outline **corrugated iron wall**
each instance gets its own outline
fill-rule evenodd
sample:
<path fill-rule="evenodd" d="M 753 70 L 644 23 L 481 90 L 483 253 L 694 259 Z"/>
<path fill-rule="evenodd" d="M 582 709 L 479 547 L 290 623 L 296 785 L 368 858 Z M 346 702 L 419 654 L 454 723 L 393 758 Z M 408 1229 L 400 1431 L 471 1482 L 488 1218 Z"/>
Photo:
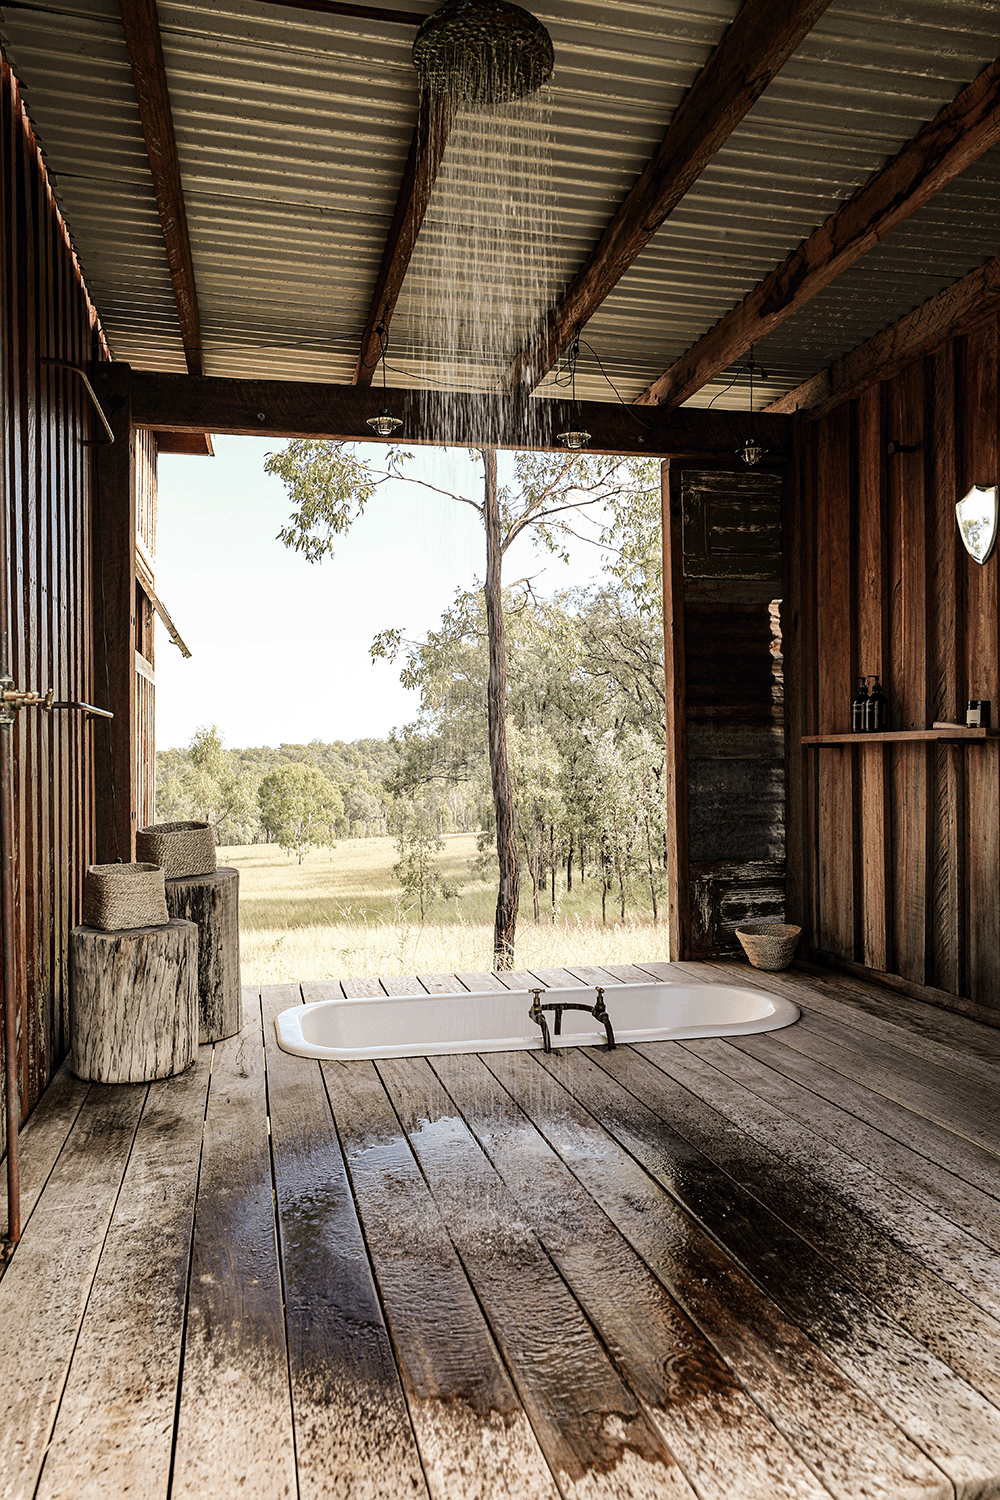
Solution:
<path fill-rule="evenodd" d="M 43 364 L 47 356 L 83 365 L 101 356 L 98 328 L 7 64 L 0 62 L 0 188 L 5 211 L 0 222 L 0 292 L 3 335 L 0 374 L 3 420 L 0 496 L 6 528 L 5 567 L 9 605 L 1 624 L 0 656 L 18 688 L 43 691 L 52 686 L 56 700 L 93 699 L 90 449 L 82 444 L 92 425 L 85 392 L 74 373 Z M 46 713 L 30 706 L 19 712 L 13 729 L 2 731 L 12 754 L 16 993 L 18 1001 L 18 1064 L 22 1120 L 31 1109 L 68 1046 L 67 934 L 80 912 L 83 873 L 95 847 L 91 738 L 104 731 L 75 712 Z"/>
<path fill-rule="evenodd" d="M 1000 323 L 994 320 L 804 429 L 794 511 L 796 575 L 787 666 L 791 734 L 798 736 L 847 732 L 858 674 L 880 672 L 888 692 L 894 730 L 925 729 L 936 721 L 963 722 L 968 698 L 992 700 L 995 725 L 1000 695 L 997 552 L 982 567 L 966 554 L 958 534 L 954 504 L 974 485 L 997 484 Z M 790 757 L 790 817 L 799 835 L 789 849 L 790 920 L 802 921 L 813 949 L 1000 1012 L 1000 739 L 977 744 L 912 742 L 810 747 Z M 887 452 L 890 441 L 914 450 Z"/>

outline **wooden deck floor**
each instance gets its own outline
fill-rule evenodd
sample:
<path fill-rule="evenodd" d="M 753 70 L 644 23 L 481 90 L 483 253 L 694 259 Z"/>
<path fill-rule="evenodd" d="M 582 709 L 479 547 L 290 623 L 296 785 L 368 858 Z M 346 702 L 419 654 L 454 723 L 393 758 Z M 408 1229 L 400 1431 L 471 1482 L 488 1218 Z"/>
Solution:
<path fill-rule="evenodd" d="M 270 1022 L 279 1009 L 330 991 L 319 984 L 249 991 L 243 1036 L 202 1050 L 186 1075 L 147 1086 L 95 1086 L 60 1075 L 21 1138 L 25 1234 L 0 1283 L 0 1495 L 26 1497 L 302 1497 L 598 1500 L 602 1496 L 721 1500 L 1000 1496 L 1000 1032 L 848 979 L 794 971 L 769 978 L 739 965 L 648 965 L 660 977 L 737 978 L 788 993 L 805 1011 L 795 1027 L 762 1036 L 602 1050 L 320 1065 L 280 1053 Z M 424 976 L 425 988 L 461 990 L 488 977 Z M 541 974 L 546 983 L 595 982 L 596 969 Z M 648 970 L 610 969 L 601 978 L 645 978 Z"/>

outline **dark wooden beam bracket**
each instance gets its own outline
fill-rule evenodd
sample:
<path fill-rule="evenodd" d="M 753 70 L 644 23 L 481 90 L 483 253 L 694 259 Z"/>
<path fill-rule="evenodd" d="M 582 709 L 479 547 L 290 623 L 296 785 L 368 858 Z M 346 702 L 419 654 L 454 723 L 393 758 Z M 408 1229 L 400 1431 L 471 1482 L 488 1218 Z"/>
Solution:
<path fill-rule="evenodd" d="M 195 276 L 162 45 L 155 0 L 119 0 L 120 10 L 175 297 L 185 357 L 190 375 L 205 374 Z"/>
<path fill-rule="evenodd" d="M 380 329 L 387 331 L 396 305 L 423 220 L 454 118 L 455 106 L 451 96 L 443 94 L 434 97 L 424 96 L 385 245 L 353 379 L 355 386 L 370 386 L 381 354 Z"/>
<path fill-rule="evenodd" d="M 504 380 L 509 389 L 533 389 L 557 362 L 579 327 L 585 324 L 617 284 L 763 92 L 823 15 L 830 0 L 747 0 L 676 111 L 657 150 L 614 215 L 591 254 L 546 319 L 539 333 L 517 355 Z"/>
<path fill-rule="evenodd" d="M 383 406 L 382 389 L 275 380 L 197 379 L 181 375 L 134 371 L 130 380 L 133 424 L 160 432 L 204 432 L 378 442 L 367 423 Z M 405 443 L 549 450 L 559 448 L 555 435 L 563 430 L 571 414 L 571 402 L 536 400 L 514 395 L 498 396 L 389 388 L 387 406 L 405 421 L 399 440 Z M 572 409 L 573 421 L 580 421 L 592 435 L 587 451 L 659 456 L 698 451 L 730 458 L 747 431 L 744 413 L 696 410 L 644 414 L 640 422 L 630 407 L 617 403 L 578 402 Z M 754 422 L 760 438 L 773 454 L 791 445 L 792 418 L 765 417 Z"/>
<path fill-rule="evenodd" d="M 806 412 L 815 419 L 880 382 L 889 379 L 915 360 L 933 353 L 952 338 L 965 335 L 1000 312 L 1000 256 L 995 257 L 819 373 L 763 409 L 768 413 Z"/>
<path fill-rule="evenodd" d="M 993 62 L 884 166 L 699 341 L 635 399 L 638 406 L 681 405 L 815 296 L 1000 140 L 1000 59 Z"/>

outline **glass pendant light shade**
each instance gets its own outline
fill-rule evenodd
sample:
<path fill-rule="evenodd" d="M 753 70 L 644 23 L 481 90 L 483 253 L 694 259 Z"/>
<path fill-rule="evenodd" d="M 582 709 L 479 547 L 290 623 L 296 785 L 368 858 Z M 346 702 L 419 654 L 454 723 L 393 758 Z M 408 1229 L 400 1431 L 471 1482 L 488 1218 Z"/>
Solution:
<path fill-rule="evenodd" d="M 392 436 L 395 430 L 403 425 L 402 420 L 391 415 L 387 409 L 383 409 L 378 416 L 367 419 L 366 424 L 381 437 L 387 438 Z"/>
<path fill-rule="evenodd" d="M 570 429 L 557 435 L 557 440 L 570 450 L 582 450 L 590 440 L 591 434 L 583 429 Z"/>

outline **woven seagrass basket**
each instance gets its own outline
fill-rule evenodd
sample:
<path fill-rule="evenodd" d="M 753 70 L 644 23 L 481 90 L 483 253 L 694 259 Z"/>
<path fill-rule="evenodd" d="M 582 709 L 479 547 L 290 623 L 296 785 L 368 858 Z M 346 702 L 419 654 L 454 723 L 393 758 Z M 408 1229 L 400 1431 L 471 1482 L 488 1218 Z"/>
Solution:
<path fill-rule="evenodd" d="M 770 971 L 782 970 L 791 963 L 802 929 L 798 925 L 775 923 L 760 923 L 750 927 L 736 929 L 736 934 L 751 964 L 760 969 Z"/>
<path fill-rule="evenodd" d="M 166 925 L 169 920 L 165 897 L 163 870 L 155 864 L 141 862 L 88 866 L 85 877 L 82 921 L 84 925 L 106 931 Z"/>
<path fill-rule="evenodd" d="M 160 866 L 167 880 L 216 872 L 217 865 L 214 835 L 209 824 L 202 822 L 175 822 L 152 825 L 138 831 L 136 837 L 137 856 L 141 859 Z"/>

